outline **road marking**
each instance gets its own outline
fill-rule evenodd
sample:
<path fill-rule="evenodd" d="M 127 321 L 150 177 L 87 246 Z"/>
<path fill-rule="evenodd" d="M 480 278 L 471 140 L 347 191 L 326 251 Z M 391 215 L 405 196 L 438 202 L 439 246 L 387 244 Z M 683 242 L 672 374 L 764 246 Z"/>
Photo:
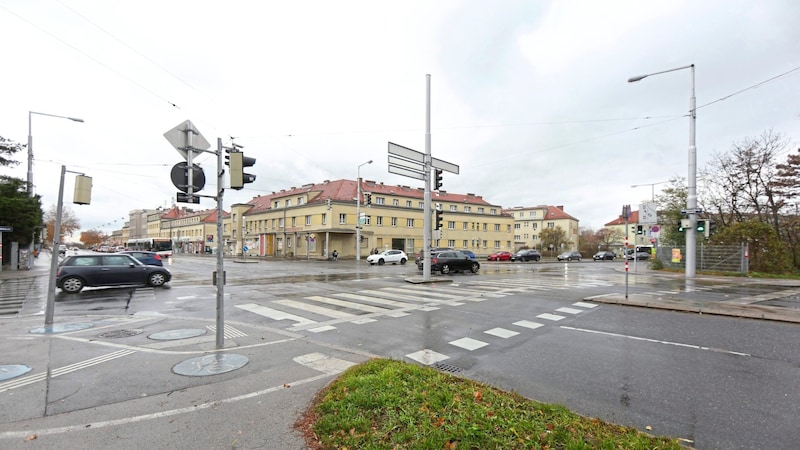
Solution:
<path fill-rule="evenodd" d="M 247 334 L 229 325 L 225 325 L 224 328 L 224 334 L 223 332 L 224 337 L 229 339 L 239 337 L 246 337 Z M 215 333 L 216 331 L 216 325 L 208 325 L 206 328 Z"/>
<path fill-rule="evenodd" d="M 242 305 L 235 305 L 236 307 L 256 314 L 276 320 L 291 320 L 295 322 L 299 325 L 307 325 L 316 324 L 317 322 L 306 318 L 256 304 L 244 304 Z"/>
<path fill-rule="evenodd" d="M 681 343 L 634 336 L 608 332 L 578 328 L 566 326 L 561 326 L 562 329 L 577 331 L 595 334 L 599 334 L 608 336 L 617 337 L 648 342 L 695 349 L 714 352 L 748 357 L 752 356 L 751 354 L 721 349 Z"/>
<path fill-rule="evenodd" d="M 577 302 L 572 304 L 575 306 L 586 308 L 594 308 L 598 305 L 595 304 L 583 302 Z"/>
<path fill-rule="evenodd" d="M 55 369 L 50 372 L 50 377 L 56 377 L 105 362 L 132 354 L 137 352 L 130 350 L 120 350 L 108 354 Z M 45 380 L 48 376 L 47 372 L 43 372 L 11 380 L 0 384 L 0 392 L 4 392 L 13 389 L 21 387 Z"/>
<path fill-rule="evenodd" d="M 390 311 L 387 308 L 377 307 L 349 301 L 340 300 L 322 296 L 311 296 L 304 299 L 335 306 L 339 306 L 355 310 L 371 313 L 384 313 Z"/>
<path fill-rule="evenodd" d="M 406 355 L 406 357 L 425 365 L 431 365 L 444 360 L 449 359 L 449 357 L 445 355 L 441 354 L 429 349 L 423 349 L 423 350 Z"/>
<path fill-rule="evenodd" d="M 293 358 L 293 361 L 297 362 L 297 363 L 330 375 L 336 375 L 357 364 L 355 363 L 320 353 L 315 352 Z"/>
<path fill-rule="evenodd" d="M 584 311 L 579 309 L 564 307 L 562 307 L 555 310 L 559 312 L 570 314 L 578 314 Z"/>
<path fill-rule="evenodd" d="M 554 321 L 559 321 L 565 318 L 564 316 L 557 315 L 548 313 L 544 313 L 536 316 L 538 318 Z"/>
<path fill-rule="evenodd" d="M 354 314 L 313 305 L 293 300 L 277 300 L 273 302 L 282 305 L 328 317 L 340 319 L 341 318 L 347 318 L 355 316 Z"/>
<path fill-rule="evenodd" d="M 532 329 L 536 329 L 545 325 L 535 322 L 524 320 L 521 321 L 515 322 L 514 321 L 513 325 Z"/>
<path fill-rule="evenodd" d="M 521 333 L 501 328 L 495 328 L 488 330 L 484 331 L 484 333 L 499 337 L 505 339 L 506 339 L 517 335 Z"/>
<path fill-rule="evenodd" d="M 466 337 L 453 341 L 449 342 L 449 344 L 471 351 L 481 348 L 490 344 L 489 343 Z"/>

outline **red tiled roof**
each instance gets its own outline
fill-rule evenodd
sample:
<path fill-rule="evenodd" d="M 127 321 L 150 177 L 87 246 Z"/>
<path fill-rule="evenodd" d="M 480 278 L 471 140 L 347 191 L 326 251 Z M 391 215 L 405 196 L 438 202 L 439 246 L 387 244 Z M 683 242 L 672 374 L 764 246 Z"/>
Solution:
<path fill-rule="evenodd" d="M 621 214 L 614 220 L 610 222 L 605 224 L 604 226 L 624 225 L 626 221 Z M 639 211 L 631 211 L 631 215 L 628 221 L 630 223 L 639 223 Z"/>

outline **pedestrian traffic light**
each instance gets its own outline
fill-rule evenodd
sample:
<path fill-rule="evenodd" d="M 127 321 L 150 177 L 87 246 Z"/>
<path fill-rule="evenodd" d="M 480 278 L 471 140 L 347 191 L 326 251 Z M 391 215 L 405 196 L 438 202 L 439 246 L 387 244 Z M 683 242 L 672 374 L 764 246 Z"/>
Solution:
<path fill-rule="evenodd" d="M 435 213 L 435 229 L 438 230 L 442 229 L 442 211 L 440 210 L 436 210 Z"/>
<path fill-rule="evenodd" d="M 641 225 L 637 225 L 637 229 L 636 232 L 638 235 L 642 235 L 643 233 L 643 226 Z"/>
<path fill-rule="evenodd" d="M 703 220 L 701 220 L 697 222 L 697 224 L 696 231 L 700 233 L 705 233 L 706 228 L 705 225 L 705 221 Z"/>
<path fill-rule="evenodd" d="M 371 193 L 366 193 L 364 194 L 365 198 L 365 203 L 367 206 L 371 206 Z"/>
<path fill-rule="evenodd" d="M 443 171 L 440 169 L 435 169 L 434 174 L 434 190 L 435 190 L 439 191 L 442 186 L 442 175 Z"/>
<path fill-rule="evenodd" d="M 230 188 L 237 190 L 243 189 L 243 185 L 247 183 L 251 183 L 256 180 L 256 176 L 248 173 L 244 173 L 244 168 L 254 166 L 256 159 L 254 158 L 244 156 L 243 152 L 234 150 L 225 150 L 230 154 L 225 157 L 228 160 L 225 164 L 230 166 Z"/>
<path fill-rule="evenodd" d="M 332 202 L 330 198 L 326 200 L 327 209 L 329 209 L 329 211 L 332 207 Z"/>

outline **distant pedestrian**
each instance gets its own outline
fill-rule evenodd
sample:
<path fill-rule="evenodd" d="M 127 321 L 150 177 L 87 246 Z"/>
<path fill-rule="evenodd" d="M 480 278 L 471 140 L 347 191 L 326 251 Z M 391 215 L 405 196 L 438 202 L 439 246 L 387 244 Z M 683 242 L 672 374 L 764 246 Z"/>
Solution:
<path fill-rule="evenodd" d="M 336 250 L 335 249 L 332 253 L 332 260 L 334 261 L 338 261 L 338 251 Z"/>

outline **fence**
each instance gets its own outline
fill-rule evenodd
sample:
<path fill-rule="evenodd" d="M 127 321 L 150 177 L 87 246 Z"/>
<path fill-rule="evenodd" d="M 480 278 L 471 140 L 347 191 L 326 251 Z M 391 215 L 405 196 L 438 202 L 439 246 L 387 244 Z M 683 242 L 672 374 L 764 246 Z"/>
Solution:
<path fill-rule="evenodd" d="M 737 272 L 746 275 L 749 271 L 748 249 L 746 244 L 742 244 L 737 246 L 708 245 L 701 243 L 696 247 L 696 270 L 710 272 Z M 685 265 L 686 247 L 657 247 L 656 258 L 660 260 L 664 267 L 685 269 Z"/>

